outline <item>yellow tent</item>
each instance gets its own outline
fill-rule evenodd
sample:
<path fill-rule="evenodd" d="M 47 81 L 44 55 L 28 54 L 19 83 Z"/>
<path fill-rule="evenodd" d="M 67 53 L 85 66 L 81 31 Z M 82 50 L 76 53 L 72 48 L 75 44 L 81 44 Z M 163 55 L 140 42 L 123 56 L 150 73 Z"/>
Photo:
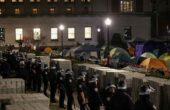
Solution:
<path fill-rule="evenodd" d="M 52 52 L 52 49 L 50 47 L 46 47 L 44 50 L 44 52 L 48 54 Z"/>
<path fill-rule="evenodd" d="M 140 65 L 146 68 L 147 69 L 156 69 L 163 70 L 166 76 L 168 75 L 167 71 L 168 73 L 168 69 L 164 61 L 158 59 L 148 58 L 144 60 Z"/>

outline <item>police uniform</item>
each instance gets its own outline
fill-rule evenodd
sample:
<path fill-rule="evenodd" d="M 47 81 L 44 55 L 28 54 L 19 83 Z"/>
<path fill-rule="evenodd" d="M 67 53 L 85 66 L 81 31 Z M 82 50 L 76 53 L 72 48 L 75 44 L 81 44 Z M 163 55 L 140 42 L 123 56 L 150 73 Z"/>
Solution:
<path fill-rule="evenodd" d="M 53 65 L 50 69 L 49 75 L 48 75 L 50 83 L 50 101 L 53 103 L 57 102 L 56 101 L 55 96 L 57 88 L 57 73 L 55 65 L 54 67 Z"/>
<path fill-rule="evenodd" d="M 44 89 L 43 87 L 44 91 L 43 89 L 44 95 L 48 96 L 47 95 L 48 82 L 48 72 L 49 74 L 48 65 L 46 63 L 44 66 L 43 75 L 42 73 L 43 79 Z"/>
<path fill-rule="evenodd" d="M 33 86 L 32 84 L 33 87 L 33 91 L 36 91 L 36 86 L 37 84 L 36 73 L 37 75 L 36 71 L 37 73 L 36 68 L 36 64 L 35 62 L 32 64 L 31 71 L 32 76 L 31 74 L 32 78 Z"/>
<path fill-rule="evenodd" d="M 97 78 L 91 78 L 93 79 L 89 81 L 88 90 L 88 104 L 90 108 L 90 110 L 100 110 L 100 106 L 102 103 L 101 98 L 99 94 L 99 90 L 97 86 Z"/>
<path fill-rule="evenodd" d="M 61 68 L 57 75 L 58 87 L 60 93 L 59 100 L 59 106 L 60 108 L 64 108 L 65 92 L 66 91 L 65 88 L 65 81 L 64 72 Z"/>
<path fill-rule="evenodd" d="M 142 85 L 140 89 L 139 95 L 139 99 L 136 101 L 134 108 L 134 110 L 156 110 L 156 106 L 151 103 L 153 102 L 150 102 L 150 96 L 149 98 L 150 92 L 153 92 L 153 90 L 148 87 L 144 85 Z"/>
<path fill-rule="evenodd" d="M 111 106 L 111 100 L 116 88 L 116 86 L 110 83 L 106 86 L 104 96 L 103 100 L 104 98 L 103 102 L 106 110 L 112 110 L 110 106 Z"/>
<path fill-rule="evenodd" d="M 116 91 L 113 95 L 111 100 L 111 104 L 110 105 L 112 106 L 110 106 L 112 110 L 133 110 L 133 103 L 131 98 L 126 92 L 127 87 L 125 82 L 126 81 L 122 80 L 118 82 L 117 90 Z"/>
<path fill-rule="evenodd" d="M 72 106 L 73 106 L 74 102 L 74 98 L 73 95 L 75 87 L 73 80 L 72 74 L 71 70 L 67 71 L 66 72 L 66 80 L 65 78 L 66 82 L 66 87 L 67 101 L 67 110 L 73 110 Z"/>
<path fill-rule="evenodd" d="M 81 75 L 76 79 L 78 80 L 77 83 L 77 93 L 78 97 L 77 95 L 78 102 L 80 106 L 80 110 L 85 110 L 87 106 L 87 91 L 85 79 L 85 75 L 83 74 Z"/>
<path fill-rule="evenodd" d="M 41 91 L 42 77 L 42 72 L 41 65 L 41 61 L 38 61 L 36 65 L 37 65 L 36 68 L 36 75 L 35 73 L 36 81 L 36 86 L 37 92 L 40 92 Z"/>

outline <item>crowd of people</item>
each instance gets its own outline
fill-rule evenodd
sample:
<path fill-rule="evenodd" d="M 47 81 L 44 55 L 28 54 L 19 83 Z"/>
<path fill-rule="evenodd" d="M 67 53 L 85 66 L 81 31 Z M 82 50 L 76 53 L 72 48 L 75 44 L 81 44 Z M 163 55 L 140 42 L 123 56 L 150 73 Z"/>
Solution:
<path fill-rule="evenodd" d="M 94 75 L 90 77 L 86 71 L 81 71 L 76 76 L 73 71 L 69 69 L 65 70 L 59 67 L 57 63 L 51 61 L 49 67 L 48 64 L 43 64 L 39 58 L 36 59 L 28 58 L 19 53 L 10 53 L 8 52 L 3 54 L 3 59 L 1 59 L 0 72 L 3 77 L 7 77 L 12 69 L 16 71 L 17 77 L 24 78 L 26 86 L 26 90 L 32 90 L 38 92 L 43 92 L 46 96 L 50 98 L 50 103 L 56 103 L 56 93 L 59 97 L 59 108 L 65 108 L 68 110 L 73 110 L 76 105 L 75 100 L 78 102 L 80 110 L 100 110 L 100 106 L 104 106 L 105 110 L 156 110 L 156 108 L 149 99 L 150 93 L 154 91 L 152 87 L 148 85 L 142 85 L 140 89 L 139 95 L 139 99 L 134 103 L 133 102 L 130 95 L 128 94 L 127 89 L 126 81 L 120 78 L 117 84 L 109 83 L 103 90 L 101 93 L 101 89 L 99 86 L 98 81 L 98 76 Z M 64 102 L 66 99 L 67 96 L 67 107 L 65 107 Z M 49 91 L 50 94 L 48 94 L 48 89 Z"/>

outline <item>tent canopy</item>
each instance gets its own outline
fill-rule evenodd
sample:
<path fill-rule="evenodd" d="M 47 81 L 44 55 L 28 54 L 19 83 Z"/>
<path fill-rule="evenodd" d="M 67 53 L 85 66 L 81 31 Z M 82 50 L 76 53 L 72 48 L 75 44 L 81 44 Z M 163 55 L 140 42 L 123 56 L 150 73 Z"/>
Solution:
<path fill-rule="evenodd" d="M 153 54 L 149 52 L 146 52 L 142 54 L 141 57 L 148 58 L 155 58 L 157 57 Z"/>
<path fill-rule="evenodd" d="M 92 51 L 99 51 L 99 49 L 94 45 L 87 44 L 83 45 L 75 51 L 76 54 L 84 52 L 88 53 Z"/>
<path fill-rule="evenodd" d="M 164 60 L 166 64 L 166 65 L 170 70 L 170 56 L 166 56 L 163 58 L 161 59 Z"/>
<path fill-rule="evenodd" d="M 127 51 L 121 48 L 114 48 L 110 51 L 110 55 L 114 61 L 114 59 L 118 59 L 120 63 L 121 62 L 130 62 L 130 56 Z"/>
<path fill-rule="evenodd" d="M 140 65 L 145 67 L 147 69 L 160 69 L 158 70 L 162 69 L 165 73 L 165 71 L 168 71 L 168 69 L 164 61 L 158 59 L 148 58 L 144 60 Z"/>

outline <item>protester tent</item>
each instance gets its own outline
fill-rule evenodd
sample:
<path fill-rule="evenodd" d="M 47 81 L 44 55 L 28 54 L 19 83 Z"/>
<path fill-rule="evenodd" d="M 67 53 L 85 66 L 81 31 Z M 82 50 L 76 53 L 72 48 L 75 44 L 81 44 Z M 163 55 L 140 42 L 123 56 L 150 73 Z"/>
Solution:
<path fill-rule="evenodd" d="M 170 70 L 170 56 L 166 56 L 163 58 L 161 59 L 164 60 L 166 64 L 166 65 Z"/>
<path fill-rule="evenodd" d="M 131 56 L 134 56 L 135 54 L 135 48 L 131 47 L 130 48 L 129 46 L 128 51 Z"/>
<path fill-rule="evenodd" d="M 115 59 L 119 61 L 120 62 L 125 63 L 129 63 L 130 61 L 130 56 L 127 51 L 121 48 L 114 48 L 110 51 L 110 55 L 114 61 Z"/>
<path fill-rule="evenodd" d="M 103 59 L 107 57 L 106 55 L 107 49 L 106 51 L 107 47 L 108 46 L 102 46 L 100 49 L 100 58 Z M 111 45 L 109 51 L 113 49 L 113 47 Z"/>
<path fill-rule="evenodd" d="M 51 55 L 51 57 L 59 57 L 60 55 L 60 51 L 58 50 L 52 50 Z"/>
<path fill-rule="evenodd" d="M 81 47 L 82 46 L 75 46 L 77 47 L 73 47 L 69 50 L 67 52 L 65 56 L 67 57 L 71 57 L 75 58 L 75 51 Z"/>
<path fill-rule="evenodd" d="M 144 67 L 148 70 L 156 69 L 159 70 L 163 70 L 165 72 L 169 71 L 168 70 L 168 69 L 164 61 L 158 59 L 148 58 L 144 60 L 140 65 Z"/>
<path fill-rule="evenodd" d="M 155 55 L 159 57 L 162 53 L 166 52 L 168 47 L 166 46 L 164 42 L 158 41 L 148 41 L 144 43 L 137 43 L 136 46 L 135 50 L 135 54 L 137 58 L 138 59 L 142 53 L 146 52 L 150 52 L 155 53 Z"/>
<path fill-rule="evenodd" d="M 53 50 L 49 47 L 46 47 L 44 50 L 45 53 L 50 54 L 52 51 Z"/>
<path fill-rule="evenodd" d="M 167 51 L 166 53 L 163 54 L 158 58 L 163 60 L 165 56 L 166 57 L 169 55 Z"/>
<path fill-rule="evenodd" d="M 76 54 L 84 52 L 90 53 L 88 52 L 96 51 L 96 53 L 99 49 L 94 45 L 86 44 L 83 45 L 79 47 L 81 48 L 78 48 L 75 52 Z"/>
<path fill-rule="evenodd" d="M 98 58 L 98 56 L 96 56 L 99 50 L 95 45 L 85 44 L 81 46 L 77 49 L 76 49 L 74 53 L 76 58 L 84 57 L 81 55 L 86 54 L 86 59 L 88 59 L 87 56 L 89 57 L 93 55 L 96 55 L 94 56 Z"/>
<path fill-rule="evenodd" d="M 142 54 L 141 57 L 148 58 L 155 58 L 157 57 L 153 54 L 149 52 L 146 52 Z"/>

